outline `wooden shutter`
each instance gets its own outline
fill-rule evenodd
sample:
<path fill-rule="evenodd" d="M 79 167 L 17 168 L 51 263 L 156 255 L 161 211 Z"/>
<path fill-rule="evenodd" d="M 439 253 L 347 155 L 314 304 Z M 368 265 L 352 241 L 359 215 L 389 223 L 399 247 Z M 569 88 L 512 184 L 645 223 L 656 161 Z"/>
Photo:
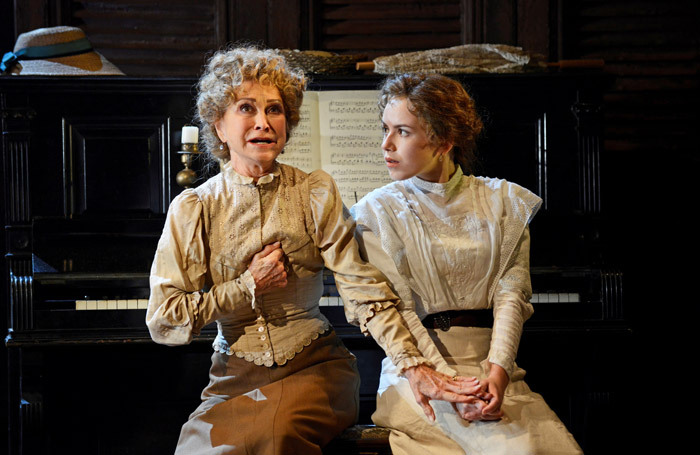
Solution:
<path fill-rule="evenodd" d="M 208 51 L 215 49 L 226 41 L 226 0 L 170 0 L 163 2 L 148 0 L 71 0 L 68 11 L 63 12 L 64 17 L 69 16 L 70 24 L 82 28 L 86 33 L 94 48 L 129 76 L 190 76 L 198 74 Z"/>

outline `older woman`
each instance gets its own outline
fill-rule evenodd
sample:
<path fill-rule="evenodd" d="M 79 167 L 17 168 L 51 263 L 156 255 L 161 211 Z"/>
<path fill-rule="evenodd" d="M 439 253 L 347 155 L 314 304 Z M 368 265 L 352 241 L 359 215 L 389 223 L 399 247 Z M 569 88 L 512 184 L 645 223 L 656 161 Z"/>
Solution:
<path fill-rule="evenodd" d="M 366 329 L 366 323 L 374 314 L 399 303 L 379 271 L 361 261 L 354 237 L 354 223 L 343 206 L 339 192 L 329 175 L 319 170 L 310 174 L 276 162 L 298 120 L 305 82 L 303 74 L 291 69 L 274 51 L 249 48 L 237 48 L 218 52 L 211 58 L 199 82 L 198 113 L 206 149 L 224 162 L 220 173 L 194 189 L 186 190 L 171 203 L 151 271 L 151 294 L 146 321 L 153 339 L 160 344 L 177 345 L 189 343 L 202 327 L 216 320 L 218 334 L 214 342 L 209 384 L 202 393 L 202 402 L 182 428 L 176 453 L 191 455 L 203 453 L 318 454 L 322 446 L 357 419 L 359 380 L 353 355 L 344 347 L 319 309 L 324 265 L 333 271 L 349 317 Z"/>
<path fill-rule="evenodd" d="M 352 208 L 364 255 L 389 278 L 402 301 L 398 309 L 390 308 L 370 320 L 369 327 L 386 323 L 397 310 L 413 336 L 421 359 L 396 358 L 390 350 L 383 364 L 374 422 L 392 428 L 390 440 L 393 454 L 580 454 L 577 443 L 540 396 L 530 391 L 523 379 L 525 372 L 514 364 L 523 323 L 532 314 L 529 268 L 529 223 L 541 204 L 540 198 L 518 185 L 503 180 L 465 175 L 462 171 L 472 164 L 475 140 L 482 127 L 471 98 L 460 84 L 444 76 L 406 74 L 388 78 L 380 90 L 380 104 L 384 134 L 382 149 L 393 182 L 367 195 Z M 480 378 L 481 390 L 465 402 L 452 404 L 430 400 L 424 384 L 440 385 L 455 374 Z"/>

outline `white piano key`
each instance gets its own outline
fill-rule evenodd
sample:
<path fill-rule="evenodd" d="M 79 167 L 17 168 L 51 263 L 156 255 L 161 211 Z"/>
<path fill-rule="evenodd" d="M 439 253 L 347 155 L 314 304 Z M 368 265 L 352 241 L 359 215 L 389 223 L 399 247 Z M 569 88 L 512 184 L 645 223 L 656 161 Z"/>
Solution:
<path fill-rule="evenodd" d="M 87 308 L 87 302 L 84 300 L 77 300 L 76 303 L 76 310 L 81 311 L 86 310 Z"/>
<path fill-rule="evenodd" d="M 128 299 L 127 302 L 127 309 L 138 309 L 138 300 L 134 299 Z"/>
<path fill-rule="evenodd" d="M 322 296 L 319 301 L 319 306 L 330 306 L 329 297 L 327 296 Z"/>
<path fill-rule="evenodd" d="M 97 300 L 97 310 L 106 310 L 107 308 L 107 300 Z"/>
<path fill-rule="evenodd" d="M 578 303 L 580 302 L 580 294 L 578 293 L 569 293 L 569 302 L 573 302 Z"/>
<path fill-rule="evenodd" d="M 86 310 L 96 310 L 97 308 L 97 301 L 95 300 L 87 300 L 86 303 Z"/>
<path fill-rule="evenodd" d="M 148 307 L 148 299 L 138 299 L 138 309 L 147 309 Z"/>
<path fill-rule="evenodd" d="M 537 293 L 533 293 L 531 298 L 530 301 L 532 303 L 538 303 L 539 301 L 539 294 Z"/>
<path fill-rule="evenodd" d="M 118 299 L 120 300 L 117 300 L 117 309 L 120 310 L 124 310 L 128 309 L 128 307 L 127 300 L 122 299 Z"/>
<path fill-rule="evenodd" d="M 559 302 L 559 294 L 557 293 L 548 293 L 548 298 L 549 303 L 555 303 Z"/>
<path fill-rule="evenodd" d="M 567 293 L 559 293 L 558 296 L 558 301 L 561 302 L 565 302 L 563 303 L 569 302 L 569 294 Z"/>
<path fill-rule="evenodd" d="M 343 304 L 342 299 L 338 296 L 336 296 L 335 299 L 335 306 L 342 306 Z"/>
<path fill-rule="evenodd" d="M 107 309 L 110 310 L 116 310 L 117 308 L 117 300 L 107 300 Z"/>

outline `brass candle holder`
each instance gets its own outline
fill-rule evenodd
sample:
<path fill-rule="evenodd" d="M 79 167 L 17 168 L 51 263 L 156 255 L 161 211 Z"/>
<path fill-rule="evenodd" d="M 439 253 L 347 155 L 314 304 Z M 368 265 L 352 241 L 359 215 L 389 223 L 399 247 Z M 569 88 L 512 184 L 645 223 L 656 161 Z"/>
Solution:
<path fill-rule="evenodd" d="M 184 169 L 178 172 L 176 176 L 176 181 L 179 186 L 186 188 L 191 188 L 197 180 L 197 173 L 191 168 L 194 156 L 200 155 L 201 153 L 198 148 L 198 128 L 191 126 L 185 126 L 182 130 L 182 139 L 181 150 L 177 152 L 181 157 L 181 161 L 184 165 Z"/>

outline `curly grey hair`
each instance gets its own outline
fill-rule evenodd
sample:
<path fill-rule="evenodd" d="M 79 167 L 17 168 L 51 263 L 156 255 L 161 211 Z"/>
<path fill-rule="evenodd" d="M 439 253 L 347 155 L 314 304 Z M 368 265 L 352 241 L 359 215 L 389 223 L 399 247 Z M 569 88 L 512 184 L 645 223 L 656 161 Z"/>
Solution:
<path fill-rule="evenodd" d="M 227 162 L 230 158 L 230 152 L 217 135 L 215 125 L 223 116 L 229 106 L 237 100 L 237 91 L 244 82 L 251 81 L 276 87 L 281 95 L 285 113 L 287 140 L 300 118 L 300 110 L 307 81 L 303 71 L 292 68 L 288 65 L 283 57 L 273 50 L 254 47 L 233 47 L 217 51 L 208 61 L 198 84 L 197 109 L 197 120 L 200 126 L 203 144 L 205 151 L 217 158 Z"/>

